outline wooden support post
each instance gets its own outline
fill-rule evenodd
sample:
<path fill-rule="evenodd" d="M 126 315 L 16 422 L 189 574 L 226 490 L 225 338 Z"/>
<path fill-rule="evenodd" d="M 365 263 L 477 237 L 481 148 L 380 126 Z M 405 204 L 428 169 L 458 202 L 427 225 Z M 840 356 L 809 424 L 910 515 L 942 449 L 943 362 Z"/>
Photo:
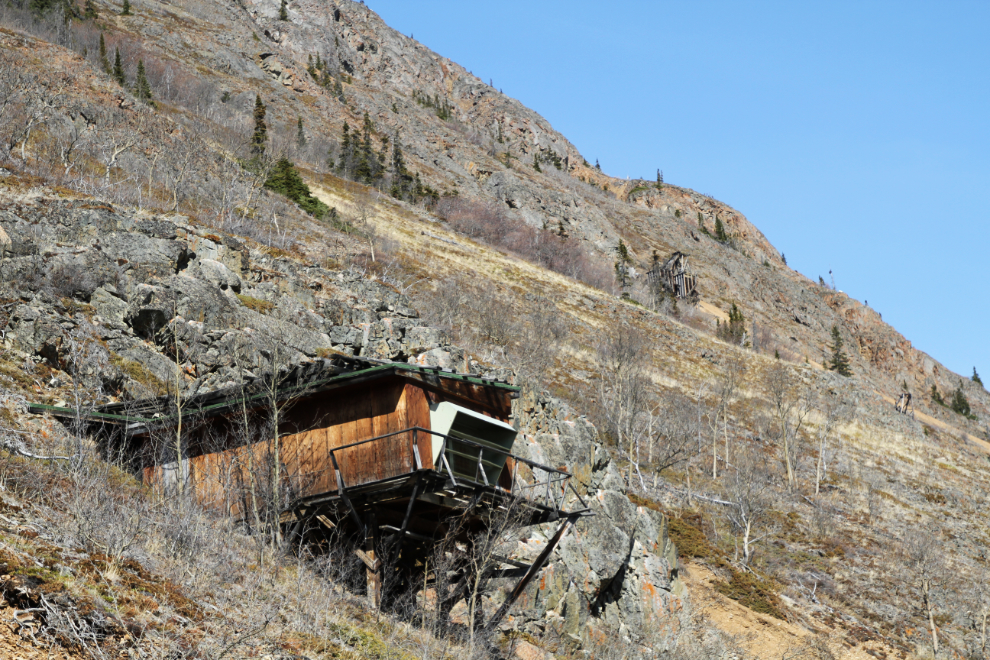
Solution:
<path fill-rule="evenodd" d="M 379 533 L 376 516 L 374 510 L 369 510 L 365 516 L 365 544 L 364 553 L 370 561 L 370 565 L 366 566 L 367 592 L 369 607 L 374 610 L 379 610 L 381 603 L 381 562 L 376 559 L 376 543 Z"/>
<path fill-rule="evenodd" d="M 574 521 L 574 517 L 568 517 L 561 525 L 555 534 L 549 541 L 544 549 L 532 564 L 500 607 L 485 626 L 485 630 L 489 632 L 495 629 L 521 594 L 539 571 L 543 568 L 550 556 L 569 527 Z"/>

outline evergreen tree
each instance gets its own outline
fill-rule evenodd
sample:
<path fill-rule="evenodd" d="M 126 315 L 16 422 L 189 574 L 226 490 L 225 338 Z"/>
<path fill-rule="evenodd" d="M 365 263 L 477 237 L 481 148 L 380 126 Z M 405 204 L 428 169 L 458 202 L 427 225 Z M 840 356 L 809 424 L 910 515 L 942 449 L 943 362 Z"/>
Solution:
<path fill-rule="evenodd" d="M 655 186 L 658 190 L 662 190 L 664 181 L 663 180 L 663 176 L 662 171 L 658 169 L 657 172 L 657 177 Z"/>
<path fill-rule="evenodd" d="M 131 16 L 131 6 L 129 0 L 123 0 L 122 9 L 120 15 L 123 16 Z"/>
<path fill-rule="evenodd" d="M 340 157 L 337 166 L 339 173 L 346 176 L 348 171 L 348 166 L 352 160 L 352 154 L 353 148 L 349 124 L 345 121 L 343 125 Z"/>
<path fill-rule="evenodd" d="M 292 200 L 308 213 L 318 218 L 324 218 L 330 211 L 326 204 L 312 196 L 311 191 L 291 162 L 283 156 L 276 164 L 265 183 L 265 187 Z"/>
<path fill-rule="evenodd" d="M 787 263 L 786 257 L 784 253 L 781 253 L 782 264 L 783 263 L 786 267 Z"/>
<path fill-rule="evenodd" d="M 304 147 L 306 145 L 307 141 L 304 131 L 304 127 L 302 119 L 300 115 L 297 120 L 297 143 L 300 148 Z"/>
<path fill-rule="evenodd" d="M 533 160 L 533 167 L 536 172 L 542 172 L 539 162 L 538 158 L 535 154 Z"/>
<path fill-rule="evenodd" d="M 617 260 L 614 266 L 617 281 L 621 289 L 625 290 L 630 284 L 630 271 L 629 266 L 632 262 L 632 258 L 625 243 L 621 238 L 616 249 L 617 256 Z M 624 292 L 623 297 L 629 295 Z"/>
<path fill-rule="evenodd" d="M 727 342 L 734 344 L 741 344 L 745 337 L 745 319 L 743 314 L 734 301 L 728 313 L 728 321 L 724 324 L 718 324 L 717 329 L 717 336 Z"/>
<path fill-rule="evenodd" d="M 595 167 L 598 171 L 601 171 L 601 168 L 598 160 L 596 158 L 596 162 Z"/>
<path fill-rule="evenodd" d="M 930 396 L 933 402 L 943 406 L 946 405 L 941 395 L 938 391 L 936 385 L 933 383 L 931 387 L 931 391 Z"/>
<path fill-rule="evenodd" d="M 126 79 L 122 65 L 121 60 L 119 47 L 115 47 L 115 59 L 113 67 L 112 75 L 114 79 L 120 86 L 125 87 L 126 85 Z"/>
<path fill-rule="evenodd" d="M 717 241 L 723 242 L 727 242 L 729 238 L 725 231 L 724 226 L 719 217 L 716 215 L 715 230 L 715 236 Z"/>
<path fill-rule="evenodd" d="M 849 360 L 843 350 L 843 340 L 837 326 L 834 324 L 831 332 L 832 338 L 832 355 L 827 364 L 827 368 L 847 377 L 852 375 Z"/>
<path fill-rule="evenodd" d="M 953 411 L 966 417 L 970 417 L 972 415 L 970 406 L 963 392 L 961 382 L 954 392 L 952 402 L 950 407 Z"/>
<path fill-rule="evenodd" d="M 365 111 L 363 121 L 363 128 L 357 151 L 357 160 L 354 172 L 355 179 L 364 183 L 369 184 L 373 183 L 375 179 L 373 146 L 371 141 L 372 129 L 372 123 L 369 114 Z"/>
<path fill-rule="evenodd" d="M 346 104 L 346 102 L 343 90 L 341 81 L 339 76 L 335 79 L 334 90 L 334 96 L 342 103 Z"/>
<path fill-rule="evenodd" d="M 84 19 L 95 19 L 98 15 L 93 0 L 85 0 L 84 7 Z"/>
<path fill-rule="evenodd" d="M 111 75 L 112 69 L 108 59 L 104 35 L 101 31 L 99 45 L 99 50 L 100 66 L 107 75 Z"/>
<path fill-rule="evenodd" d="M 288 21 L 287 4 L 287 0 L 281 0 L 281 3 L 279 13 L 279 21 Z"/>
<path fill-rule="evenodd" d="M 974 382 L 982 387 L 983 385 L 982 381 L 979 376 L 975 367 L 973 369 L 973 375 L 971 379 L 973 383 Z"/>
<path fill-rule="evenodd" d="M 154 105 L 150 85 L 147 79 L 146 72 L 143 64 L 143 60 L 139 60 L 137 70 L 135 88 L 134 92 L 138 100 L 150 105 Z"/>
<path fill-rule="evenodd" d="M 260 98 L 260 95 L 256 94 L 256 101 L 253 114 L 255 125 L 251 140 L 251 153 L 256 158 L 260 157 L 265 151 L 267 139 L 267 126 L 265 121 L 266 113 L 266 109 Z"/>

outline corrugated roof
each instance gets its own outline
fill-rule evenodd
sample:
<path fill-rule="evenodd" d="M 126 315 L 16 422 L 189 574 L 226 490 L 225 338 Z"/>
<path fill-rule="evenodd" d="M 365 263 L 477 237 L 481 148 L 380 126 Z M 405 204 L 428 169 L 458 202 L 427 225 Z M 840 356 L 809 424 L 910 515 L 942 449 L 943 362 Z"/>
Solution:
<path fill-rule="evenodd" d="M 278 399 L 285 400 L 298 396 L 309 395 L 350 382 L 406 373 L 413 373 L 426 377 L 452 380 L 518 393 L 520 389 L 503 381 L 488 379 L 473 374 L 461 374 L 440 369 L 404 363 L 389 362 L 339 355 L 293 366 L 280 377 Z M 183 408 L 193 414 L 209 416 L 222 413 L 230 407 L 264 402 L 270 394 L 268 385 L 272 375 L 268 374 L 245 382 L 242 386 L 230 387 L 192 396 L 183 402 Z M 139 400 L 103 405 L 83 416 L 90 421 L 114 424 L 142 425 L 162 423 L 177 415 L 162 413 L 174 407 L 174 399 L 170 395 Z M 76 409 L 32 403 L 28 411 L 39 414 L 48 413 L 58 417 L 76 417 Z"/>

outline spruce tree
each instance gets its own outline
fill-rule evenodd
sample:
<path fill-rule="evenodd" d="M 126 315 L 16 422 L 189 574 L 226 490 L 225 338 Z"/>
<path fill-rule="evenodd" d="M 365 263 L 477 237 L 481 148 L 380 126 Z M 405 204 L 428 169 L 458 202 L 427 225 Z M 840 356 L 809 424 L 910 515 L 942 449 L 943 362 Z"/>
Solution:
<path fill-rule="evenodd" d="M 973 369 L 973 375 L 971 379 L 973 383 L 974 382 L 982 387 L 983 385 L 982 381 L 979 376 L 975 367 Z"/>
<path fill-rule="evenodd" d="M 355 179 L 367 184 L 371 184 L 375 180 L 374 163 L 374 157 L 371 139 L 372 129 L 372 124 L 369 113 L 365 112 L 364 116 L 362 136 L 359 141 L 358 148 L 357 161 L 354 172 Z"/>
<path fill-rule="evenodd" d="M 728 321 L 724 324 L 718 324 L 716 336 L 727 342 L 735 344 L 741 344 L 745 336 L 745 319 L 743 314 L 734 301 L 728 313 Z"/>
<path fill-rule="evenodd" d="M 595 167 L 598 171 L 601 171 L 601 168 L 598 160 L 596 158 L 596 162 Z"/>
<path fill-rule="evenodd" d="M 145 69 L 143 64 L 143 60 L 139 60 L 137 70 L 135 88 L 135 96 L 141 101 L 150 105 L 154 105 L 151 88 L 147 78 Z"/>
<path fill-rule="evenodd" d="M 99 45 L 99 50 L 100 66 L 107 75 L 111 75 L 112 69 L 108 59 L 104 35 L 101 31 Z"/>
<path fill-rule="evenodd" d="M 615 251 L 618 257 L 614 267 L 617 280 L 621 289 L 625 290 L 630 285 L 629 265 L 633 262 L 627 247 L 621 238 Z M 623 297 L 629 295 L 624 292 Z"/>
<path fill-rule="evenodd" d="M 346 120 L 343 125 L 340 157 L 337 166 L 339 173 L 345 176 L 347 175 L 347 168 L 351 161 L 351 157 L 353 146 L 350 132 L 350 128 Z"/>
<path fill-rule="evenodd" d="M 256 101 L 253 114 L 255 125 L 251 140 L 251 153 L 256 158 L 260 157 L 264 153 L 267 139 L 267 126 L 265 121 L 266 109 L 260 98 L 260 95 L 256 94 Z"/>
<path fill-rule="evenodd" d="M 115 47 L 115 57 L 112 74 L 115 81 L 122 87 L 126 87 L 126 79 L 122 65 L 119 47 Z"/>
<path fill-rule="evenodd" d="M 535 154 L 533 160 L 533 167 L 536 172 L 542 172 L 539 162 L 538 158 Z"/>
<path fill-rule="evenodd" d="M 946 405 L 934 382 L 931 387 L 930 395 L 933 402 L 943 406 Z"/>
<path fill-rule="evenodd" d="M 719 217 L 716 215 L 715 230 L 715 236 L 717 241 L 724 242 L 728 241 L 728 236 L 725 231 L 724 226 Z"/>
<path fill-rule="evenodd" d="M 324 203 L 312 196 L 311 191 L 291 162 L 283 156 L 277 162 L 265 183 L 265 187 L 294 201 L 306 212 L 318 218 L 323 218 L 331 211 Z"/>
<path fill-rule="evenodd" d="M 305 146 L 307 142 L 304 131 L 303 121 L 300 115 L 297 120 L 297 143 L 300 148 Z"/>
<path fill-rule="evenodd" d="M 279 21 L 288 21 L 287 4 L 287 0 L 281 0 L 281 3 L 279 13 Z"/>
<path fill-rule="evenodd" d="M 663 176 L 662 171 L 658 169 L 657 171 L 656 188 L 660 191 L 663 187 Z"/>
<path fill-rule="evenodd" d="M 123 0 L 122 9 L 120 13 L 121 16 L 131 16 L 131 6 L 129 0 Z"/>
<path fill-rule="evenodd" d="M 843 340 L 837 326 L 834 324 L 831 332 L 832 338 L 832 355 L 827 365 L 827 368 L 847 377 L 852 375 L 849 360 L 843 350 Z"/>
<path fill-rule="evenodd" d="M 94 19 L 98 16 L 93 0 L 85 0 L 84 7 L 84 19 Z"/>
<path fill-rule="evenodd" d="M 953 411 L 966 417 L 970 417 L 972 415 L 970 406 L 963 392 L 961 382 L 960 384 L 953 393 L 953 398 L 950 406 Z"/>

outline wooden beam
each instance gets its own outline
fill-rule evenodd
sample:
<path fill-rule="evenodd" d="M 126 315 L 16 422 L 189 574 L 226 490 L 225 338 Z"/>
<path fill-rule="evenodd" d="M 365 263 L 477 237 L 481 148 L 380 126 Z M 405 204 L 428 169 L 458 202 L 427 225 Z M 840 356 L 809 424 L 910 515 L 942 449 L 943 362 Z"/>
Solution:
<path fill-rule="evenodd" d="M 485 626 L 486 633 L 494 630 L 505 616 L 514 603 L 536 575 L 543 567 L 569 527 L 574 521 L 574 517 L 568 517 L 561 525 L 555 534 L 549 541 L 547 545 L 526 572 L 500 607 Z"/>

